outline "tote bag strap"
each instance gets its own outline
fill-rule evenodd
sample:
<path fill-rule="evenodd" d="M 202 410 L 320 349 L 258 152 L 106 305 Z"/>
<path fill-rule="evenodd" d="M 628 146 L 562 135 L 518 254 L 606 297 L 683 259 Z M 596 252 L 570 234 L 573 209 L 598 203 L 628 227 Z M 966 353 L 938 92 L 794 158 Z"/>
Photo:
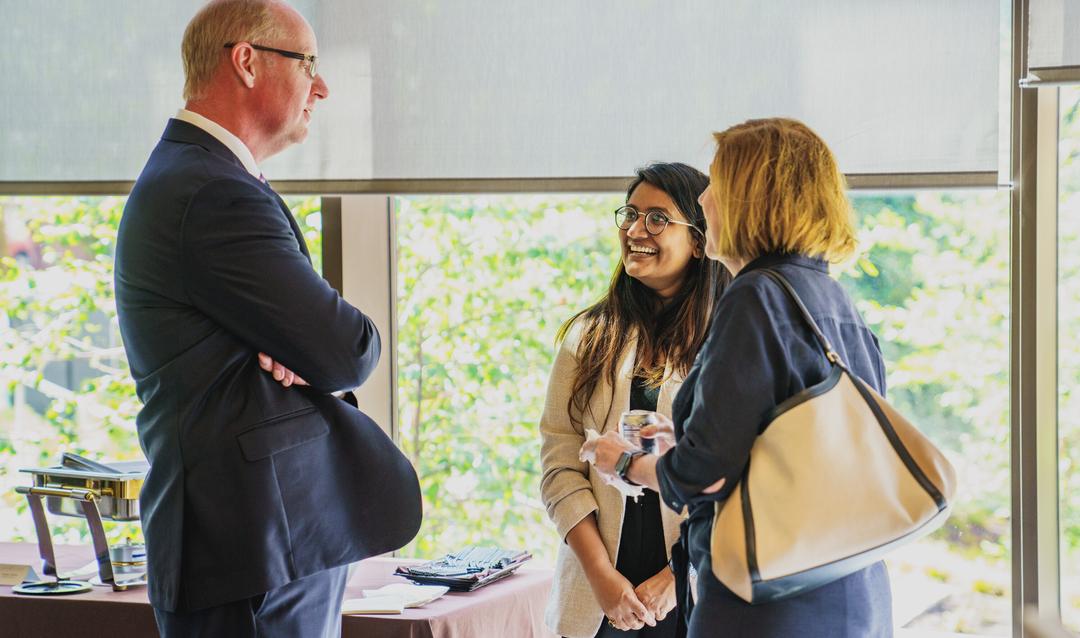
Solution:
<path fill-rule="evenodd" d="M 870 408 L 886 437 L 910 473 L 933 500 L 940 511 L 947 506 L 947 500 L 939 489 L 926 475 L 912 456 L 899 436 L 890 420 L 872 396 L 866 384 L 856 375 L 850 372 L 821 331 L 789 281 L 777 271 L 763 268 L 762 272 L 782 287 L 797 306 L 808 324 L 822 346 L 830 363 L 842 369 L 848 376 L 863 399 Z"/>
<path fill-rule="evenodd" d="M 832 365 L 838 366 L 845 370 L 849 369 L 833 348 L 828 340 L 812 317 L 810 313 L 793 287 L 787 279 L 777 271 L 764 268 L 761 272 L 778 284 L 796 305 L 825 352 L 826 357 Z"/>

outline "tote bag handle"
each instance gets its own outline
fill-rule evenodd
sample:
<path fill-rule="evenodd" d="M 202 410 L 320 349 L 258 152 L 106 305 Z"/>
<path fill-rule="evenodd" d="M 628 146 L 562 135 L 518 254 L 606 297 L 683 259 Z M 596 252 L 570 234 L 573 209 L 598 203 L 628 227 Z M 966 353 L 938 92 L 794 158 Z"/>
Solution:
<path fill-rule="evenodd" d="M 831 364 L 838 366 L 847 371 L 847 367 L 820 329 L 801 299 L 788 280 L 777 271 L 764 268 L 761 272 L 781 286 L 798 308 L 823 349 L 826 357 Z"/>

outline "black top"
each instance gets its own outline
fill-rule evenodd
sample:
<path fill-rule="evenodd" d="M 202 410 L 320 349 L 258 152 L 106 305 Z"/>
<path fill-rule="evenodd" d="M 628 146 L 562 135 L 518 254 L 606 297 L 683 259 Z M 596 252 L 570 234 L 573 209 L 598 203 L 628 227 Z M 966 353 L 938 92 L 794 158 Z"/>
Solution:
<path fill-rule="evenodd" d="M 668 562 L 661 516 L 659 496 L 655 491 L 646 488 L 637 499 L 627 496 L 616 567 L 635 587 L 666 568 Z M 647 626 L 635 631 L 618 631 L 604 622 L 597 634 L 597 638 L 634 636 L 654 638 L 667 638 L 675 636 L 676 614 L 672 613 L 654 627 Z M 643 377 L 635 377 L 632 382 L 629 409 L 655 411 L 659 394 L 659 388 L 649 388 Z"/>
<path fill-rule="evenodd" d="M 810 592 L 774 603 L 752 606 L 737 598 L 713 577 L 709 568 L 713 502 L 725 500 L 740 480 L 754 442 L 771 410 L 790 396 L 825 379 L 831 368 L 806 321 L 782 288 L 759 270 L 769 267 L 786 276 L 823 332 L 852 372 L 885 396 L 884 365 L 876 338 L 866 326 L 846 292 L 828 274 L 827 262 L 803 256 L 778 254 L 759 257 L 742 269 L 719 301 L 708 336 L 671 408 L 678 444 L 658 461 L 657 472 L 662 497 L 674 510 L 688 504 L 692 521 L 689 534 L 690 559 L 700 574 L 698 605 L 694 609 L 690 635 L 695 636 L 695 628 L 723 623 L 734 635 L 773 636 L 891 636 L 892 628 L 889 582 L 881 562 Z M 725 477 L 725 487 L 713 495 L 702 494 L 702 489 Z"/>

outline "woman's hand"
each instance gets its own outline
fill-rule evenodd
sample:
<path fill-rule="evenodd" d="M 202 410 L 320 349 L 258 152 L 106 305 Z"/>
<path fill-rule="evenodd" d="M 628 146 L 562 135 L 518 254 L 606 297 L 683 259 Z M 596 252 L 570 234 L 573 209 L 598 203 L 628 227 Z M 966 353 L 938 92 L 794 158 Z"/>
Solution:
<path fill-rule="evenodd" d="M 588 441 L 582 446 L 579 455 L 582 460 L 591 460 L 595 469 L 607 480 L 619 480 L 615 472 L 615 465 L 621 455 L 625 451 L 635 451 L 635 447 L 618 433 L 612 430 L 592 441 Z"/>
<path fill-rule="evenodd" d="M 662 621 L 676 605 L 675 584 L 674 575 L 666 565 L 662 570 L 636 587 L 635 592 L 639 600 L 653 615 L 657 622 Z"/>
<path fill-rule="evenodd" d="M 594 593 L 610 624 L 623 631 L 641 629 L 644 625 L 655 626 L 656 622 L 655 616 L 639 599 L 632 584 L 621 574 L 612 567 L 593 579 L 592 585 Z"/>
<path fill-rule="evenodd" d="M 656 451 L 659 455 L 663 455 L 676 445 L 674 426 L 670 418 L 656 411 L 655 415 L 657 423 L 644 426 L 640 429 L 640 435 L 644 438 L 650 438 L 655 440 L 656 444 Z"/>

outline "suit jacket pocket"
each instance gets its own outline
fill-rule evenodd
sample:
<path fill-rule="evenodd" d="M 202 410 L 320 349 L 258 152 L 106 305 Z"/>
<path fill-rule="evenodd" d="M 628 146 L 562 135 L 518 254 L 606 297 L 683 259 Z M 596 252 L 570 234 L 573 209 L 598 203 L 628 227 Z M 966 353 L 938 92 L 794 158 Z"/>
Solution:
<path fill-rule="evenodd" d="M 323 415 L 314 408 L 310 408 L 264 421 L 237 435 L 237 440 L 245 459 L 249 461 L 256 461 L 322 437 L 329 433 L 329 427 Z"/>

